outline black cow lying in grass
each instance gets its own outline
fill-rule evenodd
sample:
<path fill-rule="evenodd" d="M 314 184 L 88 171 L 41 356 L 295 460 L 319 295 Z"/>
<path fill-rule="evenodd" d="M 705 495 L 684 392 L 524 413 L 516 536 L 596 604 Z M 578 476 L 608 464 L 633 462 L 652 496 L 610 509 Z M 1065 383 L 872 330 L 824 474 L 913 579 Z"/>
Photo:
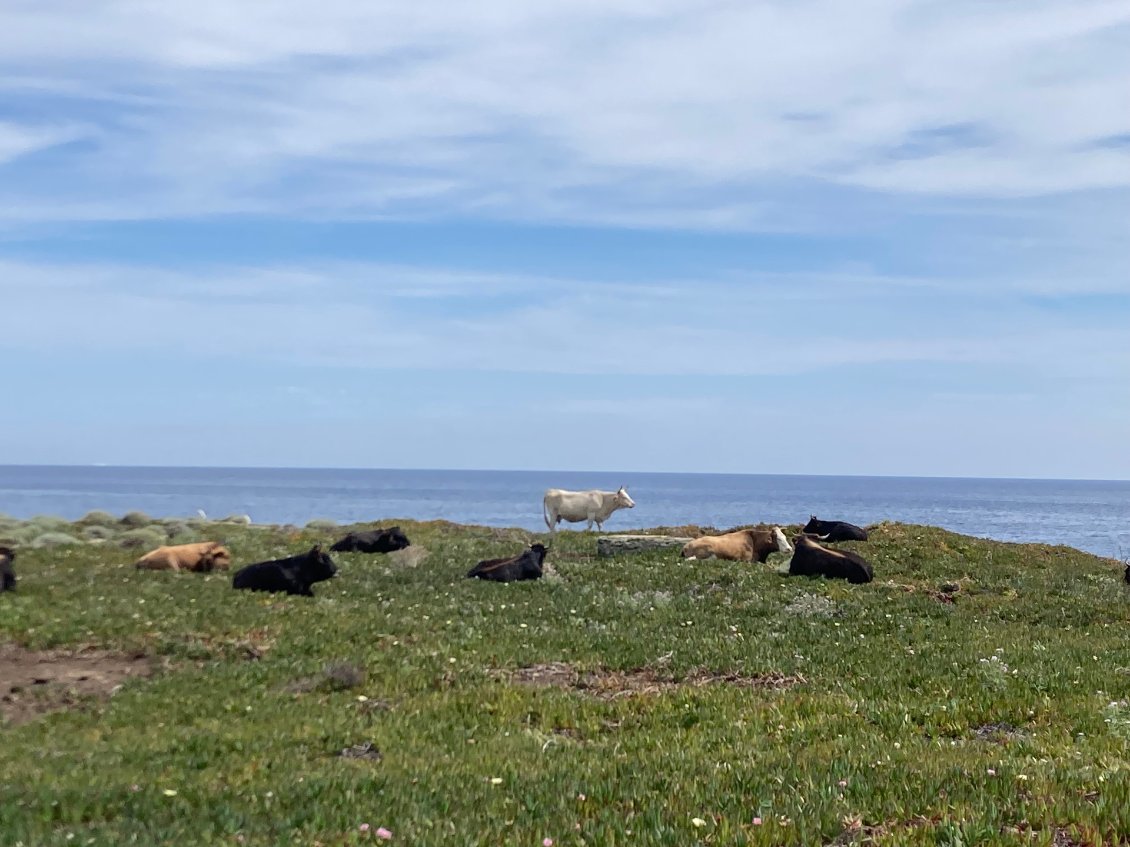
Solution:
<path fill-rule="evenodd" d="M 16 578 L 13 566 L 13 562 L 15 557 L 15 551 L 8 547 L 0 546 L 0 592 L 10 591 L 15 589 L 16 585 Z"/>
<path fill-rule="evenodd" d="M 789 575 L 823 576 L 831 578 L 842 578 L 857 584 L 867 583 L 873 580 L 873 571 L 871 565 L 861 557 L 850 551 L 825 548 L 805 535 L 799 535 L 794 538 L 794 552 L 789 564 Z"/>
<path fill-rule="evenodd" d="M 823 521 L 814 516 L 810 516 L 810 521 L 804 526 L 803 532 L 818 536 L 821 541 L 828 542 L 853 541 L 868 541 L 868 534 L 865 529 L 843 521 Z"/>
<path fill-rule="evenodd" d="M 337 552 L 387 553 L 410 547 L 410 541 L 397 525 L 391 528 L 366 531 L 350 532 L 331 546 L 331 552 Z"/>
<path fill-rule="evenodd" d="M 304 554 L 282 559 L 267 561 L 249 565 L 236 572 L 233 578 L 233 588 L 257 591 L 284 592 L 290 595 L 314 596 L 311 588 L 312 584 L 332 578 L 338 571 L 330 556 L 322 551 L 319 544 Z"/>
<path fill-rule="evenodd" d="M 539 579 L 543 573 L 543 564 L 548 549 L 538 542 L 519 555 L 482 561 L 466 574 L 467 578 L 476 577 L 482 579 L 504 582 Z"/>

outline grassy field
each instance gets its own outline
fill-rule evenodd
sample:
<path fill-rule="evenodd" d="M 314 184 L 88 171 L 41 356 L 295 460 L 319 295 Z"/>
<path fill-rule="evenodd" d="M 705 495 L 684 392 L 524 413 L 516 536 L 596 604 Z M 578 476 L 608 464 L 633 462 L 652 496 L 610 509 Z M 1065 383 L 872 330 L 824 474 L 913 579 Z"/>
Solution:
<path fill-rule="evenodd" d="M 70 701 L 68 707 L 0 728 L 0 844 L 343 845 L 389 843 L 410 845 L 977 844 L 1113 844 L 1130 842 L 1130 593 L 1118 564 L 1063 547 L 995 543 L 921 526 L 881 524 L 869 543 L 848 545 L 873 561 L 877 580 L 865 586 L 780 576 L 781 556 L 766 565 L 680 561 L 670 552 L 598 560 L 593 533 L 563 532 L 554 538 L 549 560 L 557 573 L 538 582 L 502 585 L 461 578 L 478 559 L 518 552 L 531 536 L 525 532 L 402 520 L 401 527 L 430 554 L 416 565 L 378 555 L 338 554 L 339 578 L 315 587 L 315 599 L 233 592 L 229 576 L 138 572 L 129 565 L 143 550 L 123 550 L 113 528 L 91 543 L 20 548 L 18 593 L 0 595 L 0 640 L 58 656 L 92 648 L 138 658 L 153 675 L 129 680 L 110 698 Z M 196 524 L 173 527 L 178 539 L 209 538 L 229 543 L 237 566 L 332 540 L 341 531 Z M 83 527 L 52 526 L 52 532 L 83 538 Z"/>

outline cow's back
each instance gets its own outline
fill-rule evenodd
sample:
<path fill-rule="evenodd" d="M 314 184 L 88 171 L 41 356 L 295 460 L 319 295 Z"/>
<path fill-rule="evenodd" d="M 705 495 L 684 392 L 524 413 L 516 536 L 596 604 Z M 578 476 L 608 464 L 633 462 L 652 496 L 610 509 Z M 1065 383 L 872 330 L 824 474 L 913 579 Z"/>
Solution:
<path fill-rule="evenodd" d="M 683 552 L 684 557 L 691 555 L 698 557 L 702 557 L 704 553 L 722 559 L 737 561 L 747 561 L 753 559 L 753 549 L 749 535 L 742 531 L 712 536 L 703 536 L 684 545 Z"/>
<path fill-rule="evenodd" d="M 180 545 L 162 546 L 146 554 L 139 559 L 135 565 L 139 568 L 158 570 L 195 570 L 203 559 L 210 554 L 223 550 L 222 546 L 214 542 L 208 541 Z"/>
<path fill-rule="evenodd" d="M 295 580 L 288 567 L 278 561 L 270 561 L 249 565 L 237 571 L 233 577 L 233 588 L 260 591 L 283 592 L 295 586 Z"/>
<path fill-rule="evenodd" d="M 548 489 L 544 501 L 547 507 L 562 517 L 568 516 L 570 520 L 578 520 L 584 518 L 591 512 L 595 514 L 602 504 L 601 491 L 572 491 L 560 489 Z"/>

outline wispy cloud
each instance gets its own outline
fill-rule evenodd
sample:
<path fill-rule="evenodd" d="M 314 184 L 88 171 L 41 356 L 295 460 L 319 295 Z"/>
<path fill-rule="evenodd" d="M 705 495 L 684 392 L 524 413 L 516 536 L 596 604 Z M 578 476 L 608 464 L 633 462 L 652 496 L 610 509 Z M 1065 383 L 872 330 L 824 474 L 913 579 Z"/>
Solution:
<path fill-rule="evenodd" d="M 8 104 L 8 135 L 18 139 L 82 113 L 94 141 L 52 154 L 50 169 L 6 181 L 0 195 L 7 217 L 126 217 L 231 212 L 352 215 L 466 215 L 733 228 L 776 227 L 792 183 L 851 187 L 903 194 L 997 198 L 1130 187 L 1126 145 L 1109 143 L 1130 133 L 1130 55 L 1123 48 L 1130 9 L 1116 0 L 1056 0 L 996 4 L 894 0 L 781 2 L 490 2 L 459 10 L 446 3 L 279 2 L 267 6 L 197 3 L 190 11 L 164 2 L 59 1 L 7 4 L 0 12 L 0 101 Z M 42 146 L 19 139 L 6 144 L 17 151 Z"/>
<path fill-rule="evenodd" d="M 825 273 L 656 281 L 642 284 L 360 264 L 280 268 L 215 267 L 178 273 L 127 266 L 47 266 L 10 262 L 0 265 L 0 287 L 6 303 L 6 327 L 0 345 L 24 349 L 149 351 L 191 357 L 241 356 L 256 360 L 366 368 L 622 375 L 735 375 L 810 374 L 830 368 L 885 363 L 939 363 L 1037 368 L 1051 376 L 1085 368 L 1092 376 L 1125 374 L 1130 360 L 1123 322 L 1115 316 L 1091 315 L 1089 327 L 1065 326 L 1055 313 L 1012 305 L 1008 323 L 999 321 L 999 293 L 967 291 L 955 294 L 936 280 L 923 289 L 910 280 Z"/>

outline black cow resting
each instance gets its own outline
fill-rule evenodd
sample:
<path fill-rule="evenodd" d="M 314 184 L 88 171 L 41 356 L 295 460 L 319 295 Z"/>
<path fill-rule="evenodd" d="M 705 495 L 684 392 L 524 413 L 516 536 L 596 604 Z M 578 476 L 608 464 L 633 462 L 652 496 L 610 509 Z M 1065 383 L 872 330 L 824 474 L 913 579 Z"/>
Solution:
<path fill-rule="evenodd" d="M 825 576 L 831 578 L 842 578 L 856 584 L 867 583 L 873 580 L 873 571 L 871 565 L 860 556 L 850 551 L 825 548 L 807 536 L 799 535 L 794 538 L 794 552 L 789 564 L 789 575 Z"/>
<path fill-rule="evenodd" d="M 0 592 L 15 590 L 16 578 L 13 566 L 13 562 L 15 557 L 15 551 L 8 547 L 0 546 Z"/>
<path fill-rule="evenodd" d="M 334 552 L 389 553 L 410 546 L 410 541 L 397 525 L 391 528 L 366 531 L 350 532 L 329 548 Z"/>
<path fill-rule="evenodd" d="M 290 595 L 314 596 L 311 588 L 312 584 L 332 578 L 338 571 L 330 556 L 322 551 L 319 544 L 304 554 L 282 559 L 267 561 L 249 565 L 236 572 L 233 578 L 233 588 L 257 591 L 284 592 Z"/>
<path fill-rule="evenodd" d="M 515 556 L 481 561 L 470 571 L 466 574 L 467 578 L 476 577 L 482 579 L 504 582 L 539 579 L 543 573 L 543 564 L 548 549 L 539 543 L 531 546 L 521 554 Z"/>
<path fill-rule="evenodd" d="M 869 538 L 867 531 L 860 527 L 843 521 L 823 521 L 811 515 L 810 519 L 803 529 L 803 532 L 819 536 L 822 541 L 828 542 L 851 541 L 865 541 Z"/>

